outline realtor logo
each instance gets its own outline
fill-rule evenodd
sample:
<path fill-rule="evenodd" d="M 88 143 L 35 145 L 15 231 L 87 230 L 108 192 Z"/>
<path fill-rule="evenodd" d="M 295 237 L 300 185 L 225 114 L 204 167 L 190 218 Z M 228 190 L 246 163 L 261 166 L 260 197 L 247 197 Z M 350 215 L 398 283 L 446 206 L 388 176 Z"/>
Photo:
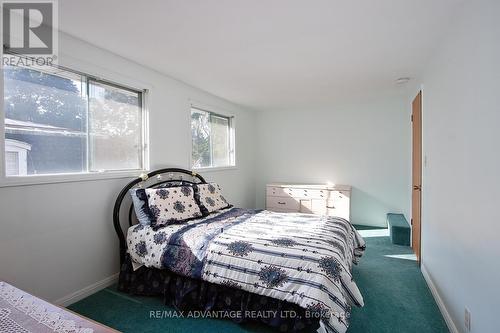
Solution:
<path fill-rule="evenodd" d="M 2 1 L 2 32 L 4 53 L 27 55 L 46 58 L 50 57 L 54 60 L 57 49 L 57 3 L 51 0 L 39 1 Z"/>

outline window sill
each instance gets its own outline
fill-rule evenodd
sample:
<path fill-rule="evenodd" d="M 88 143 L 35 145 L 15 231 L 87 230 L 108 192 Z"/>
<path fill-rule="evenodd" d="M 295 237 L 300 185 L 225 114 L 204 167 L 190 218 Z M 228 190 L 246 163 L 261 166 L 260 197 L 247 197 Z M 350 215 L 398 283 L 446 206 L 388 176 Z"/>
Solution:
<path fill-rule="evenodd" d="M 227 166 L 223 167 L 211 167 L 197 168 L 193 168 L 192 170 L 198 173 L 210 172 L 214 172 L 230 170 L 237 170 L 237 167 L 235 166 Z"/>
<path fill-rule="evenodd" d="M 0 181 L 0 188 L 5 187 L 27 186 L 48 184 L 65 183 L 89 181 L 94 181 L 110 179 L 133 178 L 137 178 L 143 173 L 147 173 L 148 171 L 135 170 L 137 171 L 119 171 L 96 173 L 69 174 L 47 175 L 18 176 L 8 177 L 3 177 Z"/>

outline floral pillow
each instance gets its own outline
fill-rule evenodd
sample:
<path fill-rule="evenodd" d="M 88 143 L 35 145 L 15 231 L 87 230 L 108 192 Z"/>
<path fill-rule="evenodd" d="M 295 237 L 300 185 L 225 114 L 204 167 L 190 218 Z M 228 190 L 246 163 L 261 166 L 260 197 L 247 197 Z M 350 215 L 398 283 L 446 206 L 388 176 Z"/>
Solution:
<path fill-rule="evenodd" d="M 146 194 L 145 189 L 139 188 L 135 188 L 128 190 L 132 200 L 135 214 L 139 223 L 139 224 L 147 226 L 150 225 L 153 218 L 149 209 L 148 198 Z M 161 188 L 172 187 L 184 186 L 186 184 L 182 181 L 178 181 L 174 182 L 170 182 L 160 185 Z"/>
<path fill-rule="evenodd" d="M 149 208 L 150 213 L 152 216 L 152 227 L 156 227 L 183 222 L 195 218 L 201 217 L 202 215 L 199 207 L 194 198 L 194 189 L 190 186 L 181 186 L 179 187 L 175 187 L 152 189 L 146 189 L 146 193 L 148 198 Z"/>
<path fill-rule="evenodd" d="M 218 184 L 214 183 L 209 183 L 207 184 L 201 184 L 195 185 L 198 198 L 201 210 L 204 215 L 217 211 L 222 209 L 232 207 L 221 194 L 221 188 Z"/>

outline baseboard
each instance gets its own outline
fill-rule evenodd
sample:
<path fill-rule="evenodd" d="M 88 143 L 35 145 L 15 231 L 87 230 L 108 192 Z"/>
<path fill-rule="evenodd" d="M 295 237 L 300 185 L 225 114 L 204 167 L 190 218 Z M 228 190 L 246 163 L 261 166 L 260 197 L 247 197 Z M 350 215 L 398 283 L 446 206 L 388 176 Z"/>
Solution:
<path fill-rule="evenodd" d="M 460 333 L 452 319 L 443 301 L 438 292 L 436 287 L 433 282 L 431 277 L 424 264 L 422 262 L 421 267 L 421 271 L 428 286 L 436 302 L 445 321 L 451 333 Z"/>
<path fill-rule="evenodd" d="M 55 301 L 54 303 L 63 307 L 66 307 L 96 292 L 112 285 L 118 281 L 119 272 L 113 275 L 95 283 L 77 291 L 67 295 Z"/>

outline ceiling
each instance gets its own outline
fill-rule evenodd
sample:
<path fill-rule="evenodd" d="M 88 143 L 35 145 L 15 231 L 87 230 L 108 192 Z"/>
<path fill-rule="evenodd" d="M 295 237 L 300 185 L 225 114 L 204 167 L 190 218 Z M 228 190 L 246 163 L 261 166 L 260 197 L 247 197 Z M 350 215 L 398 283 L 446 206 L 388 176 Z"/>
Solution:
<path fill-rule="evenodd" d="M 245 106 L 261 110 L 328 106 L 340 98 L 354 97 L 365 92 L 377 93 L 399 89 L 394 80 L 400 77 L 418 77 L 449 21 L 458 0 L 219 0 L 59 0 L 59 26 L 62 31 L 216 95 Z"/>

